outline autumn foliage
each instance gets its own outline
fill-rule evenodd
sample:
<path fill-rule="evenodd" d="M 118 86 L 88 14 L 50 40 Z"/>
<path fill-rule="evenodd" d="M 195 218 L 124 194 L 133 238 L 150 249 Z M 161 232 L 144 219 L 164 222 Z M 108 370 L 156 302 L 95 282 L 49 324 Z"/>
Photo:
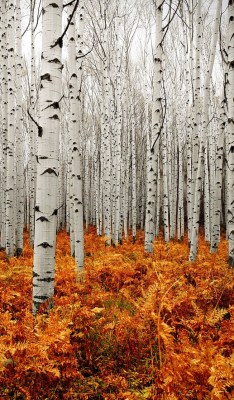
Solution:
<path fill-rule="evenodd" d="M 233 275 L 226 262 L 227 254 L 227 242 L 223 239 L 217 254 L 209 255 L 209 248 L 201 236 L 199 246 L 199 254 L 196 263 L 188 262 L 188 243 L 171 242 L 166 245 L 161 237 L 155 241 L 154 256 L 143 252 L 143 233 L 139 232 L 137 242 L 133 244 L 130 239 L 117 248 L 105 248 L 105 238 L 95 236 L 95 228 L 90 228 L 86 236 L 86 278 L 84 283 L 77 283 L 74 260 L 70 255 L 69 239 L 66 233 L 58 233 L 54 306 L 49 315 L 42 309 L 35 319 L 31 313 L 32 250 L 29 246 L 27 234 L 23 257 L 8 259 L 4 253 L 0 252 L 0 370 L 0 399 L 52 399 L 109 399 L 125 400 L 156 399 L 174 400 L 178 399 L 205 400 L 234 399 L 234 372 Z"/>

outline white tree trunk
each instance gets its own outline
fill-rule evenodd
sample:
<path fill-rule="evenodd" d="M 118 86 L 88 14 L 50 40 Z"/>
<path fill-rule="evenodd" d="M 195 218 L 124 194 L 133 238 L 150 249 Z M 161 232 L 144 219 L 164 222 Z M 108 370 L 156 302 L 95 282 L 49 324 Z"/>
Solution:
<path fill-rule="evenodd" d="M 161 91 L 162 75 L 162 12 L 163 6 L 161 0 L 157 0 L 155 5 L 156 9 L 156 36 L 154 57 L 153 86 L 153 93 L 152 128 L 151 141 L 149 137 L 147 156 L 147 199 L 146 210 L 145 233 L 145 251 L 149 252 L 153 252 L 153 248 L 155 231 L 155 208 L 156 194 L 157 160 L 159 144 L 159 137 L 161 132 L 162 116 Z"/>
<path fill-rule="evenodd" d="M 229 23 L 228 28 L 228 92 L 228 123 L 227 146 L 228 150 L 227 155 L 227 191 L 228 199 L 227 222 L 228 250 L 229 258 L 229 265 L 234 268 L 234 1 L 230 0 L 228 6 L 228 19 Z"/>
<path fill-rule="evenodd" d="M 107 56 L 107 32 L 104 28 L 103 37 L 103 45 L 105 53 L 103 60 L 103 100 L 102 123 L 102 130 L 103 150 L 104 154 L 103 165 L 103 218 L 104 232 L 106 240 L 106 245 L 109 246 L 111 245 L 111 175 L 111 148 L 110 137 L 109 114 L 109 100 L 110 102 L 109 94 L 110 90 L 109 83 L 108 69 Z"/>
<path fill-rule="evenodd" d="M 15 148 L 14 150 L 15 134 L 15 111 L 16 107 L 15 96 L 15 84 L 14 80 L 15 68 L 15 59 L 14 55 L 15 45 L 15 29 L 14 4 L 9 1 L 7 8 L 7 42 L 8 60 L 7 64 L 8 72 L 8 96 L 7 111 L 8 115 L 7 138 L 7 160 L 6 183 L 6 251 L 9 256 L 13 256 L 14 252 L 15 223 L 14 219 L 15 197 L 15 184 L 14 179 L 15 175 L 14 160 L 14 156 Z"/>
<path fill-rule="evenodd" d="M 82 65 L 81 60 L 78 59 L 78 67 L 76 63 L 75 26 L 75 18 L 70 24 L 68 34 L 68 43 L 69 63 L 68 67 L 69 75 L 70 105 L 70 135 L 72 144 L 71 177 L 71 190 L 70 194 L 71 202 L 70 216 L 72 225 L 72 230 L 74 230 L 74 253 L 79 274 L 83 274 L 84 264 L 84 239 L 83 216 L 82 176 L 81 163 L 81 146 L 80 142 L 81 124 L 81 95 L 80 90 Z M 83 40 L 84 18 L 84 8 L 81 3 L 79 8 L 78 33 L 79 40 L 78 45 L 78 55 L 81 57 L 83 53 L 82 49 Z M 72 19 L 72 13 L 74 5 L 70 5 L 68 11 L 68 19 Z"/>
<path fill-rule="evenodd" d="M 24 217 L 24 176 L 23 153 L 24 148 L 23 133 L 23 125 L 22 104 L 23 100 L 22 93 L 22 82 L 23 62 L 21 46 L 21 15 L 20 0 L 16 0 L 16 40 L 17 38 L 16 47 L 16 61 L 16 84 L 17 88 L 16 99 L 17 104 L 16 109 L 17 113 L 16 120 L 16 136 L 17 162 L 16 166 L 17 178 L 17 190 L 16 227 L 16 252 L 17 256 L 21 256 L 23 249 L 23 239 Z"/>
<path fill-rule="evenodd" d="M 196 178 L 194 183 L 195 185 L 194 189 L 195 191 L 193 206 L 193 216 L 192 231 L 191 240 L 190 255 L 189 257 L 190 261 L 195 261 L 197 253 L 198 240 L 199 226 L 200 208 L 202 188 L 203 176 L 204 172 L 209 170 L 206 167 L 205 153 L 205 149 L 207 145 L 207 129 L 209 118 L 209 114 L 210 82 L 214 63 L 216 47 L 217 43 L 218 35 L 219 19 L 221 8 L 221 0 L 218 0 L 216 11 L 216 15 L 214 23 L 214 29 L 212 38 L 211 49 L 208 66 L 205 77 L 204 86 L 204 94 L 202 114 L 202 132 L 199 149 L 199 155 L 198 160 L 195 164 L 194 173 L 197 170 Z M 208 197 L 209 185 L 208 177 L 206 174 L 205 181 L 205 185 L 206 197 Z M 197 124 L 198 120 L 196 120 L 196 133 L 197 131 Z M 200 34 L 200 26 L 198 32 Z M 200 21 L 199 16 L 198 17 L 198 21 Z M 195 154 L 195 161 L 197 156 Z M 195 166 L 198 165 L 198 168 Z M 199 15 L 201 15 L 200 11 Z"/>
<path fill-rule="evenodd" d="M 35 124 L 31 118 L 29 122 L 30 132 L 30 144 L 29 167 L 29 185 L 30 189 L 29 194 L 29 203 L 30 221 L 29 225 L 30 241 L 32 248 L 34 243 L 35 219 L 35 204 L 36 166 L 36 128 Z M 35 119 L 37 105 L 36 104 L 36 79 L 35 56 L 35 47 L 34 24 L 35 0 L 31 2 L 30 10 L 31 16 L 31 20 L 30 24 L 31 28 L 31 58 L 30 91 L 30 112 L 31 116 Z"/>
<path fill-rule="evenodd" d="M 57 198 L 58 172 L 59 143 L 60 121 L 60 106 L 62 77 L 61 50 L 62 44 L 59 38 L 61 37 L 62 15 L 62 0 L 55 0 L 52 4 L 50 0 L 44 0 L 42 6 L 43 10 L 42 31 L 42 38 L 41 83 L 39 96 L 40 98 L 40 114 L 38 134 L 37 175 L 35 217 L 34 263 L 33 272 L 33 314 L 36 314 L 41 304 L 46 301 L 49 301 L 48 307 L 52 307 L 52 297 L 54 293 L 54 278 L 57 216 L 58 209 Z"/>
<path fill-rule="evenodd" d="M 2 149 L 2 165 L 1 184 L 2 192 L 1 205 L 2 203 L 1 212 L 1 247 L 4 248 L 6 247 L 6 168 L 7 134 L 7 117 L 8 119 L 7 110 L 7 59 L 6 36 L 7 19 L 6 4 L 6 0 L 2 0 L 0 7 L 1 7 L 0 13 L 1 45 L 1 63 L 2 67 L 1 74 L 1 89 L 2 93 L 1 100 L 2 131 L 1 139 Z"/>

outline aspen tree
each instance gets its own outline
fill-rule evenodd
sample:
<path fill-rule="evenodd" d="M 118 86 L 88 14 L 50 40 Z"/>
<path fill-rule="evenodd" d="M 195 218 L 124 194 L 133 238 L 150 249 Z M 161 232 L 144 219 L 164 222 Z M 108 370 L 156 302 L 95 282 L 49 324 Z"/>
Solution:
<path fill-rule="evenodd" d="M 120 213 L 121 201 L 120 203 L 121 195 L 121 167 L 122 163 L 121 156 L 121 139 L 122 121 L 121 98 L 121 51 L 120 47 L 118 34 L 119 30 L 119 26 L 118 19 L 116 19 L 115 24 L 115 29 L 114 36 L 116 45 L 115 58 L 115 95 L 116 99 L 115 118 L 115 127 L 114 131 L 115 139 L 115 175 L 116 179 L 115 186 L 114 211 L 115 209 L 114 218 L 114 223 L 113 242 L 116 246 L 119 242 L 121 236 L 122 238 L 122 234 L 120 234 Z"/>
<path fill-rule="evenodd" d="M 103 58 L 103 100 L 102 123 L 102 139 L 103 143 L 102 145 L 104 154 L 103 163 L 103 215 L 104 232 L 106 239 L 106 245 L 111 245 L 111 179 L 110 175 L 111 167 L 111 151 L 109 118 L 109 98 L 110 86 L 108 72 L 107 47 L 107 27 L 105 24 L 102 33 L 102 44 L 104 53 Z"/>
<path fill-rule="evenodd" d="M 184 176 L 183 171 L 184 173 L 183 166 L 183 162 L 182 151 L 183 153 L 181 139 L 180 137 L 178 144 L 178 159 L 179 163 L 178 178 L 178 198 L 177 219 L 177 232 L 178 240 L 179 240 L 183 239 L 184 235 Z"/>
<path fill-rule="evenodd" d="M 0 16 L 1 22 L 0 26 L 1 32 L 1 63 L 2 67 L 1 74 L 1 91 L 2 95 L 1 100 L 1 106 L 2 128 L 1 142 L 2 148 L 2 158 L 1 162 L 2 166 L 1 183 L 1 192 L 2 196 L 1 201 L 1 247 L 6 248 L 6 165 L 7 161 L 6 157 L 7 145 L 7 117 L 8 119 L 7 110 L 7 58 L 6 35 L 7 19 L 6 4 L 6 0 L 3 0 L 0 5 Z"/>
<path fill-rule="evenodd" d="M 23 149 L 24 144 L 23 139 L 23 125 L 22 104 L 23 100 L 22 95 L 22 82 L 23 62 L 21 44 L 21 15 L 20 0 L 16 0 L 16 84 L 17 88 L 16 99 L 16 113 L 17 111 L 16 120 L 16 140 L 17 162 L 16 167 L 17 177 L 17 181 L 16 183 L 17 187 L 16 228 L 16 252 L 17 256 L 21 256 L 23 249 L 23 239 L 24 217 L 24 180 Z"/>
<path fill-rule="evenodd" d="M 186 104 L 187 120 L 187 125 L 186 123 L 187 131 L 187 138 L 186 142 L 187 154 L 187 191 L 186 195 L 187 205 L 187 222 L 188 238 L 189 244 L 191 241 L 192 217 L 193 197 L 193 190 L 192 177 L 193 173 L 192 168 L 193 139 L 192 130 L 192 116 L 191 109 L 193 112 L 193 104 L 194 100 L 192 80 L 193 64 L 193 35 L 192 12 L 189 8 L 189 3 L 188 5 L 189 21 L 189 25 L 191 29 L 186 30 L 184 24 L 184 38 L 188 38 L 186 37 L 189 36 L 189 40 L 187 41 L 186 52 L 185 66 L 186 72 L 186 94 L 187 100 Z"/>
<path fill-rule="evenodd" d="M 30 23 L 31 45 L 31 62 L 30 85 L 30 113 L 31 117 L 29 122 L 30 132 L 30 145 L 29 168 L 29 185 L 30 189 L 29 194 L 29 217 L 30 221 L 29 223 L 30 243 L 32 247 L 34 242 L 35 218 L 35 197 L 36 163 L 36 127 L 34 122 L 36 113 L 36 79 L 35 56 L 35 45 L 34 24 L 35 0 L 32 0 L 30 8 Z"/>
<path fill-rule="evenodd" d="M 194 205 L 196 205 L 195 210 L 195 214 L 199 217 L 200 207 L 200 203 L 198 200 L 199 195 L 198 191 L 201 190 L 197 187 L 196 191 L 196 177 L 201 174 L 201 165 L 199 165 L 199 131 L 201 112 L 200 108 L 201 104 L 200 94 L 201 90 L 201 45 L 202 25 L 201 0 L 198 0 L 197 4 L 196 13 L 196 41 L 194 50 L 191 54 L 192 58 L 193 75 L 194 101 L 193 99 L 192 122 L 192 133 L 191 137 L 192 141 L 192 145 L 191 154 L 192 158 L 191 175 L 191 193 L 190 200 L 191 198 L 190 214 L 191 222 L 189 221 L 190 226 L 194 236 L 196 239 L 197 231 L 197 226 L 192 225 L 195 220 L 194 211 Z M 193 240 L 191 231 L 190 239 L 191 243 Z M 197 182 L 201 184 L 201 179 L 199 178 Z M 197 218 L 196 223 L 197 225 L 199 221 Z M 190 254 L 192 251 L 190 247 L 190 249 Z M 197 245 L 194 243 L 195 247 Z M 200 168 L 200 171 L 197 169 Z"/>
<path fill-rule="evenodd" d="M 200 209 L 202 186 L 202 182 L 204 177 L 205 167 L 207 172 L 208 170 L 206 166 L 205 154 L 205 150 L 207 143 L 207 129 L 209 118 L 208 109 L 209 111 L 210 86 L 210 82 L 214 63 L 218 34 L 219 20 L 221 8 L 222 0 L 217 0 L 216 14 L 214 23 L 214 27 L 211 46 L 211 50 L 207 69 L 204 82 L 204 94 L 202 114 L 202 132 L 199 149 L 199 153 L 197 173 L 195 184 L 194 202 L 193 211 L 193 216 L 192 231 L 190 251 L 190 255 L 189 257 L 190 261 L 194 261 L 196 257 L 197 253 L 198 239 L 199 223 Z M 208 185 L 209 185 L 207 174 L 205 180 L 206 189 L 205 187 L 206 193 L 209 191 Z"/>
<path fill-rule="evenodd" d="M 74 238 L 74 253 L 77 265 L 78 273 L 83 273 L 84 265 L 84 249 L 83 214 L 82 182 L 81 159 L 81 145 L 80 141 L 81 127 L 81 96 L 80 89 L 81 83 L 82 63 L 80 59 L 78 58 L 78 65 L 76 64 L 75 19 L 72 20 L 73 5 L 69 5 L 68 14 L 68 20 L 71 20 L 68 33 L 69 39 L 68 43 L 69 63 L 68 69 L 69 73 L 70 108 L 70 134 L 72 146 L 71 165 L 71 193 L 70 191 L 71 204 L 70 215 L 73 222 Z M 83 52 L 83 40 L 84 18 L 84 8 L 81 2 L 79 5 L 78 34 L 78 57 L 82 56 Z"/>
<path fill-rule="evenodd" d="M 163 180 L 163 218 L 164 238 L 165 242 L 169 242 L 170 235 L 169 228 L 169 200 L 168 183 L 167 164 L 168 160 L 167 155 L 167 140 L 166 135 L 167 134 L 163 133 L 162 140 L 162 160 Z"/>
<path fill-rule="evenodd" d="M 33 275 L 33 314 L 36 314 L 40 306 L 43 302 L 48 301 L 50 308 L 52 305 L 52 298 L 54 291 L 55 245 L 56 247 L 56 227 L 58 207 L 57 200 L 58 168 L 59 144 L 60 120 L 60 109 L 62 74 L 61 52 L 62 44 L 61 34 L 62 20 L 62 0 L 55 0 L 52 4 L 50 0 L 44 0 L 42 4 L 42 46 L 41 69 L 41 80 L 39 97 L 40 99 L 40 111 L 38 133 L 37 172 L 36 195 L 35 218 L 34 258 Z"/>
<path fill-rule="evenodd" d="M 228 99 L 228 114 L 227 151 L 227 181 L 228 200 L 227 221 L 227 227 L 228 247 L 229 263 L 230 267 L 234 267 L 234 143 L 233 145 L 234 139 L 234 0 L 229 0 L 228 5 Z"/>
<path fill-rule="evenodd" d="M 224 134 L 226 123 L 227 116 L 225 106 L 226 102 L 224 97 L 226 93 L 223 93 L 223 99 L 221 103 L 221 113 L 220 117 L 221 119 L 220 128 L 220 132 L 218 137 L 216 146 L 215 150 L 216 166 L 215 171 L 214 194 L 214 202 L 213 213 L 211 221 L 211 243 L 210 252 L 216 252 L 218 248 L 218 244 L 220 240 L 220 226 L 222 203 L 221 199 L 222 187 L 223 169 L 224 147 Z"/>
<path fill-rule="evenodd" d="M 129 238 L 128 237 L 128 212 L 129 190 L 129 164 L 131 144 L 129 139 L 130 137 L 130 130 L 128 129 L 129 125 L 128 115 L 129 111 L 129 105 L 128 103 L 129 97 L 127 94 L 127 81 L 123 88 L 123 97 L 122 95 L 123 102 L 123 162 L 122 185 L 122 196 L 123 218 L 123 230 L 125 239 Z M 126 68 L 128 74 L 128 69 L 127 56 L 125 56 Z M 125 79 L 129 81 L 128 76 L 125 76 Z M 130 96 L 130 101 L 132 100 L 132 96 Z"/>
<path fill-rule="evenodd" d="M 137 203 L 136 192 L 137 186 L 136 165 L 136 125 L 134 108 L 132 106 L 132 141 L 131 139 L 132 145 L 132 195 L 132 230 L 133 242 L 137 241 L 136 240 L 136 236 L 137 214 Z"/>
<path fill-rule="evenodd" d="M 162 67 L 162 16 L 163 2 L 160 0 L 156 0 L 155 4 L 156 24 L 155 43 L 155 47 L 153 59 L 154 63 L 153 80 L 153 93 L 152 116 L 152 127 L 151 138 L 148 139 L 147 166 L 147 200 L 146 209 L 145 232 L 145 251 L 149 252 L 153 252 L 153 245 L 155 233 L 155 204 L 156 194 L 157 160 L 159 144 L 159 137 L 161 132 L 162 116 L 161 93 Z"/>
<path fill-rule="evenodd" d="M 7 167 L 6 172 L 6 251 L 9 256 L 13 256 L 14 252 L 15 226 L 14 214 L 15 200 L 15 184 L 14 179 L 15 173 L 14 162 L 15 150 L 14 146 L 15 140 L 15 113 L 16 109 L 15 94 L 15 84 L 14 80 L 15 68 L 15 59 L 14 55 L 15 43 L 15 26 L 14 3 L 9 1 L 7 5 L 7 57 L 7 68 L 8 72 L 7 77 L 8 89 L 7 112 L 8 116 L 7 131 L 7 136 L 6 163 Z"/>

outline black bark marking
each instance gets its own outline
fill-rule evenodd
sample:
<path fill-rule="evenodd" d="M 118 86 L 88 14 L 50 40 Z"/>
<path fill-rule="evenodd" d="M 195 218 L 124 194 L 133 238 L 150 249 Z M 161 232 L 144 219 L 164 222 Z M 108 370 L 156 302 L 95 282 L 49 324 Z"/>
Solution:
<path fill-rule="evenodd" d="M 34 298 L 41 300 L 46 300 L 50 297 L 46 296 L 40 295 L 42 296 L 34 296 Z M 41 303 L 36 303 L 39 304 Z"/>
<path fill-rule="evenodd" d="M 52 81 L 51 78 L 51 77 L 49 73 L 47 73 L 41 76 L 41 82 L 43 80 Z"/>
<path fill-rule="evenodd" d="M 42 137 L 43 133 L 43 129 L 38 123 L 32 116 L 29 111 L 30 110 L 27 110 L 28 114 L 31 119 L 36 125 L 38 129 L 38 136 L 41 137 Z"/>
<path fill-rule="evenodd" d="M 54 247 L 47 242 L 42 242 L 42 243 L 37 246 L 39 247 L 40 246 L 44 248 L 48 248 L 48 247 L 52 248 Z"/>
<path fill-rule="evenodd" d="M 55 102 L 51 104 L 50 107 L 53 107 L 55 109 L 59 109 L 60 107 L 58 102 Z"/>
<path fill-rule="evenodd" d="M 43 216 L 40 217 L 35 220 L 37 221 L 46 222 L 44 221 L 49 222 L 49 220 L 45 217 Z"/>
<path fill-rule="evenodd" d="M 47 277 L 49 278 L 43 278 L 37 279 L 37 281 L 44 282 L 49 282 L 47 283 L 54 281 L 54 278 L 53 278 Z"/>
<path fill-rule="evenodd" d="M 50 3 L 49 6 L 52 6 L 54 8 L 59 8 L 59 6 L 55 3 Z"/>
<path fill-rule="evenodd" d="M 61 207 L 59 207 L 53 211 L 53 214 L 52 212 L 51 216 L 56 215 L 58 214 L 58 210 L 63 207 L 64 203 L 59 206 Z M 70 198 L 72 198 L 71 196 Z"/>
<path fill-rule="evenodd" d="M 50 63 L 61 64 L 61 61 L 57 58 L 55 58 L 48 61 Z"/>
<path fill-rule="evenodd" d="M 41 212 L 39 208 L 39 206 L 35 206 L 35 212 Z"/>
<path fill-rule="evenodd" d="M 34 272 L 33 273 L 33 277 L 35 277 L 35 278 L 40 276 L 40 275 Z"/>
<path fill-rule="evenodd" d="M 58 176 L 56 172 L 56 170 L 55 172 L 52 168 L 48 168 L 40 175 L 44 175 L 45 173 L 54 174 L 56 176 Z"/>
<path fill-rule="evenodd" d="M 53 109 L 58 109 L 60 108 L 59 104 L 60 102 L 64 97 L 64 95 L 60 98 L 61 99 L 56 102 L 53 102 L 43 109 L 44 110 L 50 107 L 55 108 Z M 51 116 L 50 118 L 52 118 Z"/>
<path fill-rule="evenodd" d="M 231 69 L 233 70 L 234 68 L 234 60 L 232 60 L 232 62 L 231 60 L 229 64 L 230 68 Z"/>
<path fill-rule="evenodd" d="M 59 120 L 59 118 L 57 114 L 52 115 L 54 116 L 49 117 L 50 119 Z"/>
<path fill-rule="evenodd" d="M 79 4 L 79 0 L 76 0 L 76 3 L 70 16 L 69 16 L 67 25 L 63 33 L 55 42 L 51 47 L 52 48 L 54 48 L 58 44 L 61 49 L 63 45 L 63 37 L 65 36 L 70 24 L 71 24 L 73 17 Z"/>

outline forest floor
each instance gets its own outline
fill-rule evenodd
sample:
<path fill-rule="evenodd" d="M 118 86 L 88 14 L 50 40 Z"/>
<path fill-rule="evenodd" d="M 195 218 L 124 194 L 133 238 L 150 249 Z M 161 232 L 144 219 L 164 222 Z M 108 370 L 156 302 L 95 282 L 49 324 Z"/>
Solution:
<path fill-rule="evenodd" d="M 227 266 L 227 243 L 223 238 L 216 254 L 211 255 L 203 237 L 199 237 L 199 254 L 196 263 L 188 262 L 188 243 L 175 241 L 165 244 L 161 236 L 155 241 L 154 255 L 144 254 L 143 233 L 139 231 L 136 243 L 132 244 L 131 237 L 119 247 L 105 247 L 105 238 L 96 236 L 94 228 L 90 227 L 85 239 L 85 282 L 77 283 L 74 260 L 70 255 L 69 237 L 63 232 L 58 234 L 56 258 L 56 280 L 54 306 L 49 315 L 42 310 L 34 319 L 31 313 L 32 250 L 25 235 L 26 243 L 22 257 L 8 259 L 4 253 L 0 254 L 0 400 L 10 399 L 27 400 L 65 399 L 120 400 L 162 399 L 167 400 L 199 400 L 234 399 L 234 394 L 234 323 L 233 272 Z"/>

